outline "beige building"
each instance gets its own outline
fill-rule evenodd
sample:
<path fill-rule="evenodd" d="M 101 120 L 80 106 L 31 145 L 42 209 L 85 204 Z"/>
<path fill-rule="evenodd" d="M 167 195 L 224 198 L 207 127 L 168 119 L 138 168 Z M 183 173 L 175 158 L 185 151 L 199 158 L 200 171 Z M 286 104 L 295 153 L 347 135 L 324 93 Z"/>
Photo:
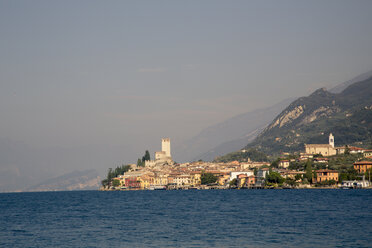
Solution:
<path fill-rule="evenodd" d="M 279 167 L 284 168 L 288 168 L 290 164 L 290 161 L 288 160 L 281 160 L 279 163 Z"/>
<path fill-rule="evenodd" d="M 337 182 L 338 181 L 338 177 L 339 175 L 338 171 L 332 170 L 325 169 L 321 170 L 317 170 L 316 172 L 317 178 L 312 180 L 318 182 L 316 183 L 327 181 L 333 180 Z"/>
<path fill-rule="evenodd" d="M 145 167 L 153 167 L 158 165 L 169 164 L 173 164 L 173 161 L 171 156 L 170 139 L 168 138 L 163 138 L 162 141 L 162 151 L 159 151 L 155 152 L 155 160 L 149 160 L 145 161 Z"/>
<path fill-rule="evenodd" d="M 324 156 L 331 156 L 336 155 L 337 152 L 335 147 L 334 146 L 334 137 L 331 132 L 331 134 L 329 136 L 329 144 L 305 144 L 305 153 L 308 154 L 320 154 Z"/>

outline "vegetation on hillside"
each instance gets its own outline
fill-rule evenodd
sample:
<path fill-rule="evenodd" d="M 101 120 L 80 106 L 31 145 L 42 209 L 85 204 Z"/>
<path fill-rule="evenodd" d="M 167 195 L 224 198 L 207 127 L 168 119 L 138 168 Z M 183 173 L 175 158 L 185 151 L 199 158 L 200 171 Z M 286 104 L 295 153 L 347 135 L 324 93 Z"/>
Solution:
<path fill-rule="evenodd" d="M 316 91 L 308 97 L 302 97 L 295 101 L 286 109 L 252 142 L 246 146 L 246 149 L 255 148 L 270 155 L 278 155 L 283 152 L 298 152 L 304 150 L 304 144 L 324 144 L 328 143 L 328 137 L 329 133 L 333 133 L 335 137 L 336 146 L 353 145 L 368 148 L 372 148 L 372 78 L 369 79 L 352 85 L 347 88 L 340 94 L 332 94 L 322 89 Z"/>

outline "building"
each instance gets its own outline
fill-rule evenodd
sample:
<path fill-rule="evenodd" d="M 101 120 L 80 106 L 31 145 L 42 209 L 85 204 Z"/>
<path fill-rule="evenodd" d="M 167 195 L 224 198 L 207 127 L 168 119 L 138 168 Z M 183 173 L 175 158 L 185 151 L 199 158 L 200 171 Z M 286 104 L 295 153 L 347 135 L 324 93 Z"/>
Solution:
<path fill-rule="evenodd" d="M 351 181 L 352 180 L 348 181 L 343 181 L 341 185 L 341 188 L 366 188 L 370 186 L 370 185 L 369 181 L 364 181 L 366 180 L 360 181 L 356 181 L 358 180 Z"/>
<path fill-rule="evenodd" d="M 371 169 L 372 167 L 372 162 L 370 161 L 361 161 L 359 162 L 355 162 L 354 165 L 354 169 L 358 171 L 358 173 L 364 173 Z"/>
<path fill-rule="evenodd" d="M 179 175 L 175 175 L 173 178 L 173 183 L 174 183 L 179 187 L 190 186 L 191 184 L 191 180 L 192 182 L 191 176 L 188 174 L 183 174 Z"/>
<path fill-rule="evenodd" d="M 161 143 L 162 150 L 160 151 L 156 151 L 155 154 L 155 159 L 153 160 L 149 160 L 145 161 L 145 167 L 153 167 L 159 165 L 169 164 L 173 164 L 174 163 L 171 156 L 171 151 L 170 138 L 162 138 L 162 145 Z"/>
<path fill-rule="evenodd" d="M 270 169 L 268 168 L 263 168 L 257 171 L 255 186 L 258 187 L 263 187 L 265 184 L 265 180 L 266 176 L 270 173 Z"/>
<path fill-rule="evenodd" d="M 245 174 L 239 174 L 237 178 L 237 184 L 238 188 L 250 188 L 255 186 L 256 180 L 254 179 L 256 179 L 254 175 L 248 176 Z"/>
<path fill-rule="evenodd" d="M 337 182 L 338 180 L 339 175 L 338 171 L 326 169 L 322 169 L 324 170 L 317 170 L 316 173 L 316 177 L 313 181 L 315 180 L 316 183 L 333 180 Z"/>
<path fill-rule="evenodd" d="M 270 166 L 270 163 L 268 162 L 255 162 L 250 161 L 241 163 L 240 162 L 241 170 L 243 170 L 249 169 L 256 168 L 264 166 Z"/>
<path fill-rule="evenodd" d="M 163 138 L 162 141 L 162 151 L 165 152 L 165 156 L 167 157 L 171 157 L 170 139 L 171 138 Z"/>
<path fill-rule="evenodd" d="M 305 173 L 304 171 L 300 171 L 288 170 L 281 170 L 280 172 L 281 176 L 287 179 L 287 178 L 290 179 L 296 179 L 296 176 L 299 175 L 300 175 L 301 178 Z"/>
<path fill-rule="evenodd" d="M 138 177 L 127 177 L 129 178 L 125 178 L 125 186 L 130 189 L 140 189 L 141 187 L 141 182 L 136 178 Z"/>
<path fill-rule="evenodd" d="M 232 171 L 234 172 L 230 172 L 230 176 L 229 181 L 233 181 L 231 180 L 236 179 L 238 178 L 238 175 L 243 175 L 250 176 L 254 175 L 254 172 L 252 171 Z"/>
<path fill-rule="evenodd" d="M 281 160 L 278 165 L 280 166 L 278 167 L 284 168 L 288 168 L 290 164 L 290 161 L 288 160 Z"/>
<path fill-rule="evenodd" d="M 364 157 L 367 158 L 372 158 L 372 150 L 365 150 L 363 154 Z"/>
<path fill-rule="evenodd" d="M 328 163 L 329 159 L 328 161 L 328 158 L 318 157 L 313 159 L 314 161 L 314 163 Z"/>
<path fill-rule="evenodd" d="M 304 153 L 300 153 L 299 161 L 304 161 L 310 159 L 314 158 L 313 157 L 313 154 Z"/>
<path fill-rule="evenodd" d="M 337 154 L 336 148 L 334 146 L 334 137 L 331 132 L 329 136 L 329 143 L 327 144 L 305 144 L 305 153 L 310 154 L 320 154 L 324 156 L 332 156 Z"/>
<path fill-rule="evenodd" d="M 366 149 L 358 147 L 350 146 L 351 147 L 348 147 L 350 155 L 351 154 L 364 153 Z"/>

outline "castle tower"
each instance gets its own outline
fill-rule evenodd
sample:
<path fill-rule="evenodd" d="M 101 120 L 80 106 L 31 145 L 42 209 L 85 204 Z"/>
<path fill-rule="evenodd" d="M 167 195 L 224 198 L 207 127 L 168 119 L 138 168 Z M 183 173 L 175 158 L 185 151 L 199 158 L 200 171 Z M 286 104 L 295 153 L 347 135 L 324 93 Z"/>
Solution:
<path fill-rule="evenodd" d="M 330 133 L 329 138 L 329 145 L 331 145 L 334 149 L 334 135 L 333 137 L 332 133 Z"/>
<path fill-rule="evenodd" d="M 163 138 L 162 141 L 162 151 L 166 153 L 165 154 L 167 157 L 171 157 L 170 140 L 169 138 Z"/>

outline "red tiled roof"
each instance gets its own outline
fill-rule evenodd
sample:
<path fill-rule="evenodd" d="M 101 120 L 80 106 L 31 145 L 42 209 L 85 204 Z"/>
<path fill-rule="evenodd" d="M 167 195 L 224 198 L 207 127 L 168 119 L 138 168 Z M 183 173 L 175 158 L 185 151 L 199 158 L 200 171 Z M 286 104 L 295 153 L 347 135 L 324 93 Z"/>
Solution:
<path fill-rule="evenodd" d="M 324 169 L 320 169 L 322 170 L 316 170 L 316 172 L 329 172 L 338 173 L 338 171 L 334 170 Z"/>
<path fill-rule="evenodd" d="M 372 165 L 372 162 L 370 161 L 358 161 L 360 162 L 355 162 L 354 165 Z"/>

